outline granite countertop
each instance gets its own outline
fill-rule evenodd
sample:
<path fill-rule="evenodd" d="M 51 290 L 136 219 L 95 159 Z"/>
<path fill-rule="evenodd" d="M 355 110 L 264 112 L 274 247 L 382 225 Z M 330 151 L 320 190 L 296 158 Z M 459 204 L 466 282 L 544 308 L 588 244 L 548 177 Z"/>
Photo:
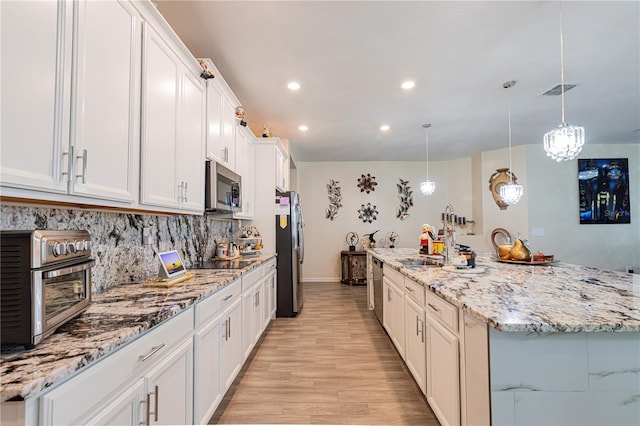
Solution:
<path fill-rule="evenodd" d="M 91 306 L 82 315 L 59 328 L 55 333 L 37 345 L 34 349 L 3 353 L 0 357 L 0 401 L 23 400 L 63 380 L 83 367 L 111 353 L 163 321 L 183 311 L 219 290 L 245 273 L 274 257 L 276 255 L 264 255 L 254 259 L 255 263 L 240 269 L 192 269 L 194 277 L 169 288 L 144 287 L 142 282 L 133 282 L 117 285 L 105 292 L 93 295 Z"/>
<path fill-rule="evenodd" d="M 477 267 L 486 269 L 484 273 L 475 275 L 461 274 L 431 267 L 406 267 L 395 260 L 420 257 L 417 249 L 377 249 L 368 249 L 388 267 L 395 269 L 498 330 L 508 332 L 640 332 L 640 275 L 632 274 L 558 262 L 546 265 L 529 265 L 500 263 L 490 253 L 478 254 L 476 260 Z"/>

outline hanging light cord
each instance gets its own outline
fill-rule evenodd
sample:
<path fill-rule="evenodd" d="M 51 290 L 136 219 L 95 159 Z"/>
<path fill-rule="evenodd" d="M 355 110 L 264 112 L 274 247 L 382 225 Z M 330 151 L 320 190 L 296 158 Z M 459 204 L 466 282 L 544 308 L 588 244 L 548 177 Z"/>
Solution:
<path fill-rule="evenodd" d="M 511 116 L 511 107 L 509 102 L 508 111 L 508 120 L 509 142 L 509 169 L 510 183 L 514 182 L 513 181 L 512 162 L 512 153 L 511 155 L 512 147 L 512 143 Z"/>
<path fill-rule="evenodd" d="M 560 57 L 561 63 L 561 123 L 565 123 L 565 111 L 564 88 L 564 62 L 563 31 L 562 6 L 562 1 L 560 4 L 560 53 L 561 59 Z"/>
<path fill-rule="evenodd" d="M 429 137 L 429 132 L 427 127 L 426 138 L 426 168 L 427 182 L 429 179 L 429 159 L 428 155 Z"/>

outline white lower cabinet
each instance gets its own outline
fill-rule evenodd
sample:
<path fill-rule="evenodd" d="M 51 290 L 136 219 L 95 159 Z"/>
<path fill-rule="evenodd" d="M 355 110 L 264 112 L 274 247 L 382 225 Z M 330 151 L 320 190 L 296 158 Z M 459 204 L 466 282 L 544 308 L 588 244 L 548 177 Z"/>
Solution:
<path fill-rule="evenodd" d="M 404 294 L 402 287 L 398 287 L 394 282 L 385 276 L 383 279 L 383 324 L 388 334 L 402 358 L 405 359 L 405 344 L 404 325 L 405 321 L 404 312 Z"/>
<path fill-rule="evenodd" d="M 457 316 L 458 312 L 456 308 L 432 293 L 427 292 L 427 331 L 426 335 L 427 345 L 426 349 L 427 367 L 426 375 L 427 379 L 427 400 L 438 419 L 442 424 L 453 425 L 459 425 L 461 416 L 460 399 L 460 366 Z"/>
<path fill-rule="evenodd" d="M 122 424 L 152 424 L 180 424 L 192 422 L 192 379 L 193 375 L 192 352 L 193 309 L 189 309 L 145 334 L 39 398 L 39 424 L 46 425 L 100 423 L 113 419 L 115 423 Z M 147 408 L 150 408 L 151 417 L 147 417 Z"/>
<path fill-rule="evenodd" d="M 250 302 L 243 306 L 243 279 L 237 279 L 185 311 L 171 318 L 50 390 L 17 406 L 6 403 L 2 404 L 2 424 L 25 424 L 28 418 L 32 424 L 48 425 L 69 424 L 107 424 L 130 425 L 169 424 L 207 424 L 220 402 L 239 372 L 246 358 L 242 344 L 246 327 L 251 331 L 248 335 L 254 346 L 275 313 L 276 278 L 275 261 L 271 260 L 247 274 L 249 287 L 245 291 Z"/>
<path fill-rule="evenodd" d="M 103 409 L 94 416 L 85 422 L 86 425 L 125 425 L 142 424 L 142 419 L 145 417 L 143 412 L 146 394 L 145 393 L 145 378 L 140 378 L 127 388 L 116 398 Z"/>
<path fill-rule="evenodd" d="M 170 425 L 193 423 L 192 419 L 193 409 L 192 396 L 193 388 L 192 384 L 193 374 L 193 345 L 192 340 L 188 339 L 177 348 L 146 375 L 147 386 L 146 401 L 145 406 L 146 410 L 142 423 L 153 425 L 157 424 Z"/>
<path fill-rule="evenodd" d="M 264 271 L 265 278 L 264 282 L 265 288 L 265 303 L 264 322 L 265 320 L 264 329 L 268 326 L 271 320 L 275 318 L 277 307 L 277 270 L 276 259 L 272 259 L 264 265 L 265 270 Z"/>
<path fill-rule="evenodd" d="M 424 394 L 426 394 L 426 345 L 425 341 L 426 335 L 425 312 L 425 308 L 407 296 L 405 299 L 404 314 L 405 312 L 405 362 L 409 370 L 412 374 L 416 382 Z"/>
<path fill-rule="evenodd" d="M 242 328 L 241 325 L 242 319 L 241 310 L 242 306 L 240 297 L 225 311 L 225 314 L 219 323 L 219 328 L 221 332 L 221 381 L 224 393 L 228 390 L 241 368 L 244 360 L 241 348 L 241 332 Z"/>
<path fill-rule="evenodd" d="M 197 330 L 194 337 L 194 362 L 196 374 L 194 376 L 194 419 L 197 424 L 206 424 L 215 411 L 222 398 L 224 393 L 220 385 L 220 358 L 221 338 L 222 334 L 220 328 L 221 319 L 224 314 L 220 314 Z"/>

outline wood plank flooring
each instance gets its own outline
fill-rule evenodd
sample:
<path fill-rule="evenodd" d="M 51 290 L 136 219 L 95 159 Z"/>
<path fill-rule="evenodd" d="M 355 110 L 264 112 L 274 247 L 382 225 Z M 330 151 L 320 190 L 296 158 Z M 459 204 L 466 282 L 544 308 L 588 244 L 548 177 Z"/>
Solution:
<path fill-rule="evenodd" d="M 297 318 L 277 318 L 263 335 L 262 341 L 247 362 L 211 419 L 209 424 L 362 424 L 435 425 L 439 424 L 424 397 L 373 313 L 367 309 L 365 286 L 348 286 L 337 283 L 305 283 L 304 288 L 304 307 Z"/>

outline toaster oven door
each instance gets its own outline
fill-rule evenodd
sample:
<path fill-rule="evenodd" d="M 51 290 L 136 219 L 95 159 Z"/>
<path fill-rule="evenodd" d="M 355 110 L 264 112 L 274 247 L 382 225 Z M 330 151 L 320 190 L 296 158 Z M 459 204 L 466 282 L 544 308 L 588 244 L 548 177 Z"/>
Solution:
<path fill-rule="evenodd" d="M 91 268 L 96 261 L 90 260 L 78 264 L 51 269 L 37 271 L 33 271 L 34 294 L 33 307 L 34 318 L 33 325 L 34 344 L 51 334 L 61 325 L 83 312 L 91 303 Z"/>

